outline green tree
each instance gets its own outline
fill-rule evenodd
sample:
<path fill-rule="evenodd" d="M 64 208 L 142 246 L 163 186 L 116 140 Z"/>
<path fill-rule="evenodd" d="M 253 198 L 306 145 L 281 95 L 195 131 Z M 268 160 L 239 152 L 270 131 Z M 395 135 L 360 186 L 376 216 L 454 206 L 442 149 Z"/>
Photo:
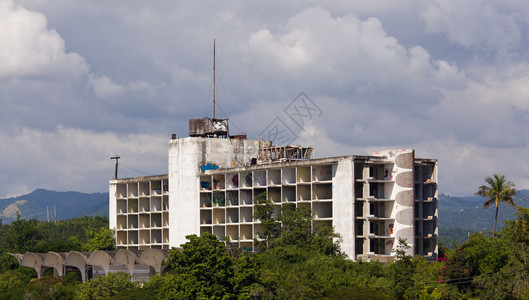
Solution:
<path fill-rule="evenodd" d="M 0 295 L 6 293 L 11 290 L 23 287 L 30 281 L 31 277 L 24 273 L 18 270 L 8 270 L 0 275 Z"/>
<path fill-rule="evenodd" d="M 326 255 L 341 255 L 339 244 L 340 240 L 340 236 L 334 232 L 333 228 L 323 223 L 315 222 L 313 214 L 309 208 L 305 207 L 297 207 L 292 203 L 285 203 L 281 208 L 281 214 L 278 218 L 282 225 L 279 236 L 274 243 L 278 246 L 290 245 L 313 250 Z"/>
<path fill-rule="evenodd" d="M 238 295 L 239 298 L 249 298 L 254 295 L 255 290 L 259 288 L 263 289 L 260 280 L 260 276 L 262 269 L 262 263 L 257 254 L 253 253 L 244 253 L 235 260 L 234 281 L 234 294 Z"/>
<path fill-rule="evenodd" d="M 18 219 L 9 224 L 0 225 L 0 252 L 6 253 L 44 252 L 53 251 L 62 252 L 66 252 L 74 250 L 83 250 L 82 246 L 89 247 L 94 244 L 95 249 L 113 249 L 113 236 L 108 228 L 108 218 L 96 217 L 83 217 L 66 220 L 62 220 L 56 223 L 52 222 L 41 222 L 33 219 L 29 220 L 21 219 L 19 214 Z M 93 239 L 88 243 L 89 237 Z"/>
<path fill-rule="evenodd" d="M 171 275 L 167 279 L 172 287 L 167 287 L 175 293 L 193 296 L 190 298 L 221 298 L 225 295 L 233 294 L 234 260 L 227 251 L 225 245 L 221 242 L 212 234 L 205 232 L 199 237 L 195 235 L 185 236 L 189 241 L 182 245 L 182 250 L 172 250 L 166 262 L 166 269 Z"/>
<path fill-rule="evenodd" d="M 9 227 L 6 228 L 5 234 L 2 238 L 1 248 L 2 252 L 23 253 L 30 251 L 35 251 L 36 246 L 39 241 L 43 238 L 41 234 L 38 229 L 39 222 L 33 219 L 29 220 L 20 219 L 20 215 L 17 215 L 17 219 L 13 221 L 11 225 L 5 225 Z"/>
<path fill-rule="evenodd" d="M 126 290 L 134 289 L 139 287 L 139 283 L 130 281 L 130 276 L 122 272 L 117 273 L 110 273 L 106 276 L 102 276 L 80 285 L 76 295 L 76 299 L 82 300 L 86 300 L 103 299 L 112 297 Z"/>
<path fill-rule="evenodd" d="M 415 272 L 415 268 L 414 263 L 411 256 L 406 254 L 406 250 L 410 248 L 405 239 L 399 238 L 395 253 L 396 254 L 394 263 L 392 265 L 392 273 L 394 290 L 394 294 L 397 299 L 404 299 L 407 289 L 413 285 L 413 281 L 412 277 Z"/>
<path fill-rule="evenodd" d="M 253 218 L 257 219 L 261 221 L 261 231 L 259 234 L 263 241 L 256 240 L 257 249 L 260 251 L 263 251 L 269 248 L 270 242 L 278 236 L 280 231 L 280 224 L 274 217 L 274 210 L 273 203 L 268 199 L 266 193 L 261 193 L 255 197 L 255 212 Z"/>
<path fill-rule="evenodd" d="M 98 230 L 91 228 L 87 229 L 86 235 L 88 238 L 87 242 L 82 246 L 84 251 L 105 250 L 115 250 L 115 246 L 114 231 L 106 227 L 102 227 Z"/>
<path fill-rule="evenodd" d="M 392 299 L 390 296 L 384 293 L 373 288 L 363 287 L 357 286 L 359 287 L 345 287 L 337 288 L 333 290 L 327 292 L 326 295 L 321 299 L 328 300 L 334 299 L 339 300 L 345 299 L 352 300 L 381 300 Z"/>
<path fill-rule="evenodd" d="M 484 288 L 492 292 L 503 293 L 519 299 L 529 299 L 529 208 L 519 207 L 516 215 L 516 219 L 505 221 L 505 225 L 499 234 L 500 242 L 505 247 L 504 251 L 507 256 L 505 264 L 497 274 L 490 280 L 482 280 Z"/>
<path fill-rule="evenodd" d="M 305 207 L 296 207 L 296 205 L 292 203 L 284 203 L 281 208 L 281 214 L 278 218 L 282 225 L 279 239 L 279 243 L 286 245 L 308 246 L 312 238 L 312 228 L 311 224 L 312 220 L 312 214 L 310 209 Z"/>
<path fill-rule="evenodd" d="M 74 298 L 80 285 L 79 281 L 71 280 L 75 277 L 70 276 L 56 277 L 52 275 L 48 276 L 44 276 L 38 279 L 32 279 L 27 286 L 24 299 L 54 300 L 67 299 L 74 299 Z"/>
<path fill-rule="evenodd" d="M 313 231 L 310 246 L 315 250 L 320 253 L 327 255 L 347 257 L 340 250 L 340 244 L 342 240 L 340 235 L 334 232 L 334 228 L 322 223 L 317 223 L 313 225 Z"/>
<path fill-rule="evenodd" d="M 501 236 L 502 238 L 515 243 L 519 247 L 523 246 L 528 247 L 529 245 L 529 208 L 519 207 L 515 215 L 517 219 L 513 220 L 506 220 L 505 225 L 501 232 Z"/>
<path fill-rule="evenodd" d="M 510 206 L 517 207 L 513 200 L 513 196 L 515 195 L 516 191 L 512 182 L 506 180 L 504 175 L 493 174 L 493 177 L 486 177 L 485 181 L 488 185 L 483 185 L 479 187 L 479 189 L 475 194 L 483 197 L 487 199 L 483 205 L 485 209 L 494 203 L 495 209 L 496 207 L 495 215 L 493 231 L 493 236 L 495 236 L 497 223 L 499 203 L 502 202 L 509 204 Z"/>
<path fill-rule="evenodd" d="M 493 284 L 486 289 L 490 291 L 492 286 L 501 287 L 505 286 L 498 279 L 505 267 L 512 262 L 509 253 L 513 247 L 504 241 L 500 239 L 487 236 L 481 233 L 475 233 L 470 236 L 469 240 L 454 250 L 448 251 L 448 259 L 445 266 L 440 269 L 441 278 L 444 282 L 456 285 L 460 292 L 472 294 L 486 298 L 494 297 L 492 292 L 490 297 L 484 293 L 488 292 L 483 287 L 493 282 Z"/>
<path fill-rule="evenodd" d="M 162 276 L 157 275 L 151 278 L 143 287 L 153 293 L 155 299 L 167 300 L 172 299 L 198 299 L 203 287 L 200 282 L 197 282 L 195 277 L 190 274 L 182 273 L 168 273 Z M 202 297 L 205 298 L 213 298 L 211 297 Z"/>
<path fill-rule="evenodd" d="M 272 202 L 266 198 L 266 194 L 264 193 L 256 197 L 256 202 L 255 213 L 253 217 L 260 220 L 262 229 L 260 235 L 263 239 L 263 241 L 256 240 L 257 248 L 262 252 L 274 247 L 291 246 L 300 247 L 306 249 L 313 249 L 320 253 L 328 255 L 343 255 L 340 251 L 340 236 L 334 232 L 333 228 L 323 223 L 315 222 L 313 214 L 309 208 L 305 207 L 297 207 L 292 203 L 284 203 L 279 210 L 280 214 L 277 218 L 274 218 L 274 206 Z"/>

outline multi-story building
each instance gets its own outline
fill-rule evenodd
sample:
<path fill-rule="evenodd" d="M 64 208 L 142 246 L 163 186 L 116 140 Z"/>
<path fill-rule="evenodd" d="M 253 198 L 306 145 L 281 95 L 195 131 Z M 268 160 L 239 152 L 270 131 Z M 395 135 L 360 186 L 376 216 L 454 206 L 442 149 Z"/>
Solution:
<path fill-rule="evenodd" d="M 177 247 L 186 242 L 185 235 L 209 232 L 241 248 L 253 249 L 255 239 L 260 239 L 261 225 L 254 217 L 255 196 L 265 193 L 279 215 L 279 208 L 286 203 L 293 203 L 297 206 L 311 208 L 315 222 L 333 226 L 342 239 L 341 249 L 352 259 L 391 261 L 398 239 L 403 238 L 410 247 L 409 254 L 425 256 L 430 259 L 437 258 L 437 159 L 416 159 L 414 150 L 394 150 L 378 151 L 370 155 L 353 155 L 313 159 L 313 149 L 296 146 L 272 146 L 269 141 L 249 140 L 242 136 L 228 138 L 227 131 L 218 131 L 224 138 L 217 136 L 206 130 L 199 130 L 216 119 L 190 120 L 190 137 L 176 139 L 174 135 L 169 142 L 169 162 L 167 175 L 110 180 L 110 227 L 116 230 L 117 248 L 137 249 Z"/>

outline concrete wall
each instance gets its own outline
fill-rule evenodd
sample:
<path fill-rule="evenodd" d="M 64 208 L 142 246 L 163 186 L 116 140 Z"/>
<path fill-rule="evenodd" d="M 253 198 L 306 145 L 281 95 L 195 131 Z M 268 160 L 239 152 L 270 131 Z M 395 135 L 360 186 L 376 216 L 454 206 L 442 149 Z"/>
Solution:
<path fill-rule="evenodd" d="M 220 168 L 241 167 L 249 164 L 252 158 L 257 158 L 259 149 L 259 141 L 255 140 L 188 137 L 169 141 L 169 165 L 168 163 L 170 212 L 169 221 L 169 242 L 171 247 L 177 247 L 186 242 L 185 236 L 191 234 L 199 234 L 200 229 L 199 214 L 199 189 L 201 169 L 200 165 L 215 164 Z M 265 142 L 267 146 L 270 142 Z"/>
<path fill-rule="evenodd" d="M 414 150 L 389 150 L 377 152 L 380 154 L 387 156 L 389 160 L 394 161 L 393 174 L 393 179 L 395 182 L 392 189 L 390 199 L 395 199 L 394 207 L 391 218 L 395 219 L 394 227 L 395 235 L 395 241 L 392 247 L 394 251 L 398 244 L 398 239 L 404 239 L 410 248 L 406 250 L 407 254 L 412 256 L 415 254 L 414 201 L 414 177 L 413 173 L 415 156 Z"/>
<path fill-rule="evenodd" d="M 117 187 L 117 180 L 111 180 L 109 183 L 109 228 L 114 230 L 116 229 L 117 213 L 117 206 L 116 208 L 117 203 L 116 199 L 117 195 L 116 191 Z"/>
<path fill-rule="evenodd" d="M 351 259 L 355 258 L 354 251 L 355 253 L 354 214 L 354 167 L 352 159 L 348 158 L 344 158 L 335 165 L 336 171 L 333 180 L 333 224 L 336 233 L 338 233 L 342 236 L 341 250 L 347 254 Z"/>

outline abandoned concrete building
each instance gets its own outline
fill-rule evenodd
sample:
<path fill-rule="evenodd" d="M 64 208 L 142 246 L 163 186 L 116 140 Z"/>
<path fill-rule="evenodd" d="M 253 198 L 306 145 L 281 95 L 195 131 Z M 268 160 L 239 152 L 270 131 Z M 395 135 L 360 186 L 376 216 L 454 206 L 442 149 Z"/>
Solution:
<path fill-rule="evenodd" d="M 398 238 L 404 238 L 410 247 L 408 254 L 424 256 L 431 260 L 437 258 L 437 181 L 437 160 L 416 158 L 414 150 L 392 150 L 378 151 L 370 155 L 352 155 L 314 159 L 314 148 L 295 146 L 273 146 L 270 141 L 250 140 L 243 136 L 229 136 L 227 119 L 190 119 L 189 137 L 169 139 L 168 174 L 110 180 L 109 185 L 109 206 L 110 228 L 115 230 L 118 249 L 140 250 L 151 249 L 170 249 L 186 242 L 185 235 L 210 232 L 222 240 L 226 238 L 235 246 L 252 251 L 255 240 L 260 238 L 261 228 L 260 221 L 253 218 L 256 196 L 265 192 L 278 214 L 281 206 L 286 203 L 293 203 L 297 206 L 311 208 L 315 222 L 332 226 L 342 237 L 341 249 L 351 259 L 392 261 Z"/>

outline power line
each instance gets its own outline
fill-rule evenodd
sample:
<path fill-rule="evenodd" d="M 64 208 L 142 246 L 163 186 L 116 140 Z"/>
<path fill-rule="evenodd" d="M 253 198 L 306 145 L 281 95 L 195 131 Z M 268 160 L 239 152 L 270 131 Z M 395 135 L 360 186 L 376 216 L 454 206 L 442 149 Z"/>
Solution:
<path fill-rule="evenodd" d="M 126 171 L 122 169 L 123 177 L 124 178 L 128 178 L 131 176 L 128 176 L 127 172 L 124 172 Z"/>
<path fill-rule="evenodd" d="M 126 165 L 122 163 L 120 165 L 130 170 L 137 172 L 141 174 L 146 174 L 150 172 L 147 172 L 133 168 Z"/>
<path fill-rule="evenodd" d="M 217 106 L 226 117 L 227 115 L 220 105 L 217 105 Z M 237 126 L 235 126 L 237 125 L 233 123 L 232 125 L 236 128 L 241 132 L 244 132 Z"/>
<path fill-rule="evenodd" d="M 228 101 L 227 101 L 231 107 L 232 111 L 235 113 L 235 110 L 232 102 L 223 84 L 223 82 L 220 75 L 217 75 L 217 76 Z M 243 126 L 244 128 L 243 124 L 237 116 L 237 114 L 234 115 L 234 116 L 236 120 L 242 128 Z M 238 127 L 234 124 L 233 124 L 241 133 L 245 133 L 245 130 L 243 130 Z"/>

